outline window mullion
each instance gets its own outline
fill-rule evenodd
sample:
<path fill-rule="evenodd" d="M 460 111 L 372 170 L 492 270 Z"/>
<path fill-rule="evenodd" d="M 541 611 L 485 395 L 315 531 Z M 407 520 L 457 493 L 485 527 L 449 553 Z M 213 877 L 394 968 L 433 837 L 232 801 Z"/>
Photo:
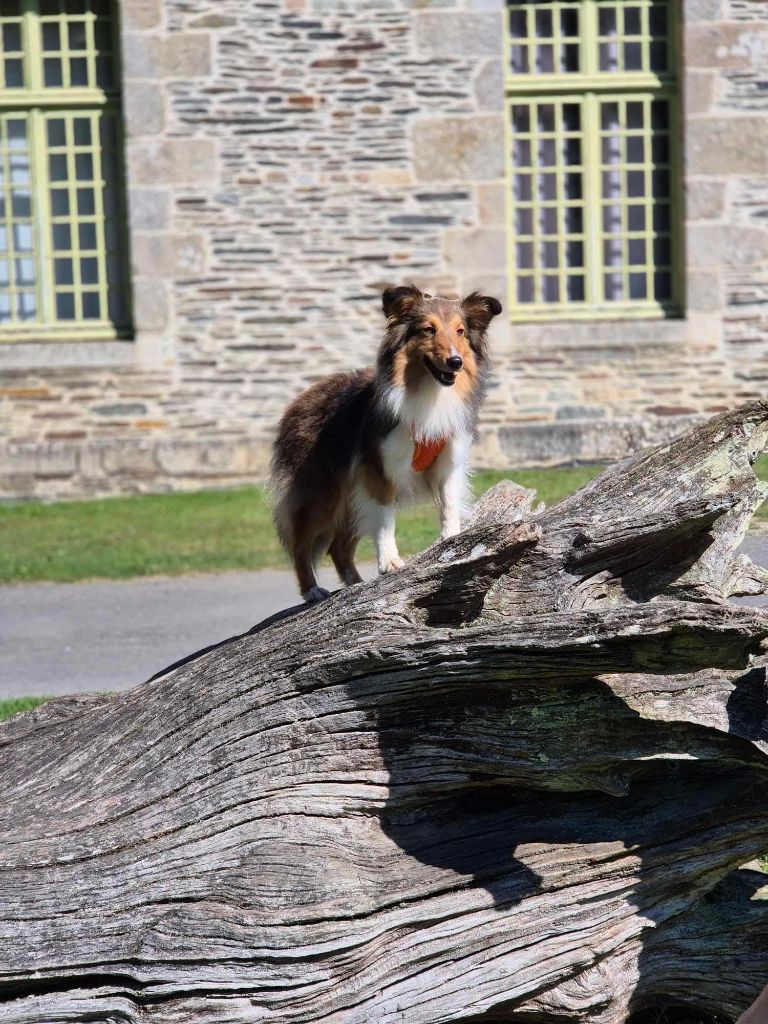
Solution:
<path fill-rule="evenodd" d="M 24 75 L 25 91 L 31 91 L 36 92 L 42 88 L 41 61 L 42 45 L 37 0 L 22 0 L 23 46 Z M 18 98 L 23 100 L 23 95 Z"/>
<path fill-rule="evenodd" d="M 587 302 L 595 306 L 603 301 L 603 263 L 601 243 L 601 170 L 599 101 L 595 93 L 589 92 L 584 95 L 582 106 L 582 116 L 584 156 L 585 234 L 587 274 Z"/>
<path fill-rule="evenodd" d="M 29 117 L 29 130 L 34 200 L 35 247 L 38 279 L 37 296 L 39 321 L 43 323 L 52 323 L 55 318 L 53 314 L 52 257 L 52 233 L 45 119 L 43 112 L 39 109 L 31 109 Z"/>

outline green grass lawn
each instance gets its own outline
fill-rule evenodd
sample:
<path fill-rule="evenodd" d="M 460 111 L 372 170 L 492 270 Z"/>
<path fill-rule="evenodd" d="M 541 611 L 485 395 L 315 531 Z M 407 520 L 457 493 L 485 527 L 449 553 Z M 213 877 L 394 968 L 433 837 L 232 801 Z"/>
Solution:
<path fill-rule="evenodd" d="M 0 700 L 0 721 L 5 720 L 20 712 L 26 711 L 38 706 L 50 698 L 44 697 L 24 697 L 10 699 Z"/>
<path fill-rule="evenodd" d="M 133 497 L 45 505 L 36 503 L 0 506 L 0 582 L 49 581 L 69 582 L 91 578 L 126 578 L 148 575 L 284 567 L 287 562 L 275 535 L 264 493 L 257 486 L 228 491 Z M 482 471 L 475 476 L 475 491 L 478 495 L 507 475 L 521 484 L 535 489 L 548 506 L 586 484 L 602 467 L 586 466 L 573 468 L 500 472 Z M 398 516 L 398 537 L 403 554 L 414 554 L 436 538 L 435 511 L 421 506 L 406 510 Z M 365 541 L 358 552 L 360 561 L 372 559 L 372 547 Z M 759 469 L 768 480 L 768 458 L 763 458 Z"/>

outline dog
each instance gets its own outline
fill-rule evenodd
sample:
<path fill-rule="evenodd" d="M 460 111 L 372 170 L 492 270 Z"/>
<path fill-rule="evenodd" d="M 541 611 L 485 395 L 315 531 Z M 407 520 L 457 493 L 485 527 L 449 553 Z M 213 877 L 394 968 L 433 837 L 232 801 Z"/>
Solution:
<path fill-rule="evenodd" d="M 393 573 L 403 566 L 395 540 L 395 508 L 404 501 L 431 497 L 439 508 L 442 539 L 458 534 L 469 499 L 469 456 L 488 376 L 487 327 L 502 308 L 497 299 L 474 292 L 462 300 L 425 294 L 412 285 L 386 289 L 382 296 L 387 325 L 374 367 L 325 377 L 298 396 L 288 407 L 279 424 L 273 450 L 269 488 L 277 532 L 292 561 L 303 600 L 311 604 L 330 595 L 316 583 L 315 565 L 327 551 L 344 586 L 363 582 L 353 559 L 361 535 L 374 540 L 379 573 Z"/>

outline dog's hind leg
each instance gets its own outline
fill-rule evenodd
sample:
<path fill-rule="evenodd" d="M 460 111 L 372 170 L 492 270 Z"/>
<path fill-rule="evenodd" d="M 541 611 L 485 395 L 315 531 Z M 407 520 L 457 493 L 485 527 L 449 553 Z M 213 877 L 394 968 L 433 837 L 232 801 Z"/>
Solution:
<path fill-rule="evenodd" d="M 363 581 L 354 563 L 354 555 L 359 539 L 353 526 L 345 518 L 339 526 L 328 550 L 341 581 L 347 586 L 353 585 Z"/>
<path fill-rule="evenodd" d="M 330 593 L 318 585 L 315 570 L 318 559 L 327 546 L 327 538 L 320 537 L 314 528 L 314 516 L 298 514 L 293 518 L 289 549 L 294 566 L 302 598 L 308 603 L 314 603 L 328 597 Z"/>

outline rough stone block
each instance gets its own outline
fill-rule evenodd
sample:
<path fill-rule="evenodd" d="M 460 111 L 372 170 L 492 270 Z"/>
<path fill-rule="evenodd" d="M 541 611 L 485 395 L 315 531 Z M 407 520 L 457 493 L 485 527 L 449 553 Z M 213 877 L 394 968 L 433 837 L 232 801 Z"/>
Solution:
<path fill-rule="evenodd" d="M 198 184 L 215 185 L 217 178 L 218 158 L 217 144 L 211 139 L 189 138 L 169 138 L 151 142 L 135 142 L 128 146 L 129 177 L 133 184 Z"/>
<path fill-rule="evenodd" d="M 699 21 L 718 21 L 724 16 L 724 0 L 684 0 L 684 18 L 686 23 L 691 23 Z"/>
<path fill-rule="evenodd" d="M 207 250 L 205 238 L 202 234 L 185 233 L 170 236 L 173 272 L 178 277 L 198 276 L 204 273 L 207 261 Z"/>
<path fill-rule="evenodd" d="M 195 32 L 196 33 L 173 34 L 165 38 L 160 67 L 163 77 L 187 79 L 209 76 L 212 70 L 211 37 L 209 33 Z"/>
<path fill-rule="evenodd" d="M 28 445 L 7 445 L 0 447 L 0 476 L 19 475 L 38 477 L 70 477 L 77 471 L 77 447 L 69 444 L 30 444 Z"/>
<path fill-rule="evenodd" d="M 136 277 L 134 280 L 133 295 L 134 324 L 138 330 L 155 331 L 161 331 L 167 326 L 169 314 L 169 302 L 167 288 L 163 281 Z"/>
<path fill-rule="evenodd" d="M 164 90 L 154 83 L 133 82 L 124 91 L 124 111 L 127 134 L 132 137 L 136 137 L 159 134 L 165 129 L 166 120 Z"/>
<path fill-rule="evenodd" d="M 201 15 L 189 21 L 189 27 L 194 29 L 203 28 L 216 29 L 234 26 L 238 24 L 237 18 L 216 12 Z"/>
<path fill-rule="evenodd" d="M 132 252 L 133 270 L 136 275 L 147 278 L 170 279 L 174 278 L 173 251 L 170 238 L 167 234 L 151 234 L 135 233 L 132 242 Z"/>
<path fill-rule="evenodd" d="M 723 224 L 711 225 L 695 224 L 689 226 L 687 234 L 687 248 L 689 267 L 696 269 L 715 267 L 723 265 L 731 267 L 752 268 L 756 264 L 768 261 L 768 230 L 734 224 Z"/>
<path fill-rule="evenodd" d="M 474 81 L 474 94 L 477 105 L 480 110 L 502 111 L 504 107 L 504 67 L 503 62 L 499 57 L 483 61 L 480 65 Z"/>
<path fill-rule="evenodd" d="M 477 11 L 436 12 L 422 11 L 416 17 L 415 46 L 420 54 L 426 56 L 456 57 L 499 56 L 503 31 L 501 12 Z"/>
<path fill-rule="evenodd" d="M 687 172 L 692 175 L 768 174 L 768 146 L 765 141 L 766 121 L 763 115 L 744 115 L 729 117 L 704 117 L 691 119 L 687 126 L 686 141 L 686 160 Z"/>
<path fill-rule="evenodd" d="M 690 71 L 685 74 L 684 83 L 685 111 L 687 115 L 699 114 L 708 112 L 713 106 L 717 73 L 712 71 Z"/>
<path fill-rule="evenodd" d="M 169 227 L 170 219 L 170 193 L 164 189 L 141 188 L 134 188 L 129 191 L 129 210 L 130 224 L 133 231 L 158 231 L 165 230 Z"/>
<path fill-rule="evenodd" d="M 689 178 L 686 183 L 686 212 L 689 221 L 706 220 L 718 220 L 723 218 L 725 213 L 726 191 L 726 184 L 724 180 L 701 179 Z"/>
<path fill-rule="evenodd" d="M 497 274 L 506 266 L 506 234 L 503 230 L 481 229 L 473 230 L 449 230 L 444 233 L 444 248 L 447 267 L 457 272 L 463 278 L 486 271 L 491 271 Z"/>
<path fill-rule="evenodd" d="M 162 20 L 162 5 L 161 0 L 122 0 L 120 7 L 123 22 L 126 27 L 143 30 L 154 28 L 160 25 Z"/>
<path fill-rule="evenodd" d="M 685 66 L 689 68 L 718 69 L 748 69 L 753 66 L 756 52 L 760 49 L 760 41 L 766 34 L 764 30 L 759 30 L 753 25 L 743 25 L 736 23 L 703 23 L 687 26 L 684 37 L 684 56 Z"/>
<path fill-rule="evenodd" d="M 722 279 L 719 274 L 705 271 L 691 271 L 687 274 L 686 285 L 686 306 L 689 310 L 712 313 L 722 309 L 724 302 Z"/>
<path fill-rule="evenodd" d="M 155 79 L 159 77 L 163 45 L 162 39 L 137 32 L 124 32 L 122 38 L 122 64 L 123 76 L 126 81 L 133 79 Z"/>
<path fill-rule="evenodd" d="M 504 135 L 503 116 L 487 114 L 474 117 L 444 117 L 420 119 L 413 124 L 412 131 L 415 170 L 417 178 L 423 181 L 438 181 L 467 179 L 476 181 L 500 179 L 504 177 Z"/>
<path fill-rule="evenodd" d="M 489 271 L 481 274 L 468 274 L 462 277 L 460 291 L 463 296 L 475 291 L 495 297 L 505 309 L 508 304 L 508 279 L 506 273 L 496 273 Z M 497 332 L 501 322 L 505 320 L 503 312 L 502 315 L 494 319 L 491 324 L 491 333 Z"/>
<path fill-rule="evenodd" d="M 506 221 L 506 197 L 507 187 L 501 183 L 482 183 L 477 186 L 478 217 L 481 225 L 500 228 L 504 226 Z"/>
<path fill-rule="evenodd" d="M 100 468 L 109 475 L 143 479 L 157 477 L 159 473 L 151 444 L 147 442 L 120 442 L 104 447 L 100 454 Z"/>

